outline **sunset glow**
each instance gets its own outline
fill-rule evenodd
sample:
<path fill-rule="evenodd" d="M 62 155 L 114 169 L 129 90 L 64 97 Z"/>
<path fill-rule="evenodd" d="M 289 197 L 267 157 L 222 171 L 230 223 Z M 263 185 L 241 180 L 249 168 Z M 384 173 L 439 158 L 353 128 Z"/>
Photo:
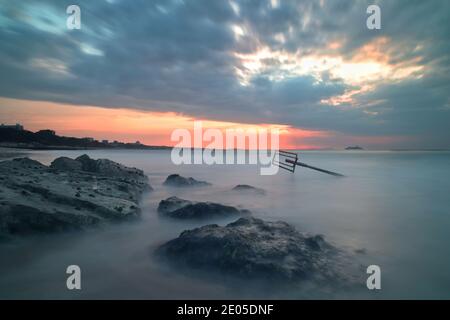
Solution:
<path fill-rule="evenodd" d="M 183 129 L 192 130 L 194 121 L 201 120 L 204 129 L 212 128 L 221 130 L 224 134 L 226 129 L 258 130 L 263 129 L 267 130 L 279 128 L 281 148 L 288 148 L 316 149 L 321 147 L 301 142 L 313 138 L 327 137 L 328 133 L 312 130 L 303 130 L 290 127 L 286 125 L 268 124 L 252 124 L 216 121 L 196 119 L 171 112 L 152 112 L 126 109 L 122 108 L 112 109 L 89 106 L 78 107 L 70 105 L 36 101 L 17 100 L 0 98 L 0 118 L 4 121 L 10 123 L 21 122 L 28 130 L 36 131 L 48 128 L 48 124 L 52 123 L 51 128 L 61 135 L 80 137 L 91 137 L 101 141 L 105 139 L 111 141 L 116 140 L 126 142 L 134 142 L 139 141 L 144 144 L 173 146 L 175 144 L 170 139 L 172 131 L 176 129 Z"/>

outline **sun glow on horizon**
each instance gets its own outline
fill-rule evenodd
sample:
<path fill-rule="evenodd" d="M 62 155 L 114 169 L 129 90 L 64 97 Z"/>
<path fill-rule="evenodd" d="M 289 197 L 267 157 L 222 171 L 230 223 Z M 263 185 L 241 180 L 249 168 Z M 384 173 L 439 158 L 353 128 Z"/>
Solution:
<path fill-rule="evenodd" d="M 194 121 L 202 121 L 203 129 L 214 128 L 224 132 L 228 129 L 257 130 L 265 130 L 278 129 L 280 134 L 280 148 L 299 148 L 312 149 L 321 147 L 302 141 L 302 139 L 320 138 L 328 135 L 328 133 L 316 130 L 306 130 L 280 124 L 253 124 L 195 118 L 173 112 L 154 112 L 121 108 L 109 108 L 93 106 L 77 106 L 50 102 L 21 100 L 0 98 L 0 118 L 3 123 L 22 123 L 27 130 L 36 131 L 44 129 L 53 129 L 60 135 L 80 137 L 90 137 L 100 140 L 131 142 L 139 141 L 144 144 L 173 146 L 175 143 L 170 140 L 172 131 L 176 129 L 183 129 L 192 130 Z M 287 141 L 292 141 L 291 136 L 295 138 L 295 145 Z"/>

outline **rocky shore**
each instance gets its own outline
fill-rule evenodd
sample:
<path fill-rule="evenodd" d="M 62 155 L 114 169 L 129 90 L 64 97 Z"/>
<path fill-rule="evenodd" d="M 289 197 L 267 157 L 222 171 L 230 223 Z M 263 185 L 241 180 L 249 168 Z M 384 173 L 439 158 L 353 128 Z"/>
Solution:
<path fill-rule="evenodd" d="M 138 202 L 141 195 L 145 190 L 151 190 L 148 179 L 141 170 L 127 167 L 106 159 L 95 160 L 84 155 L 75 159 L 62 157 L 54 160 L 49 167 L 28 158 L 21 158 L 0 162 L 0 237 L 5 238 L 17 235 L 23 235 L 71 230 L 76 230 L 110 221 L 119 221 L 139 217 L 140 211 Z"/>
<path fill-rule="evenodd" d="M 160 201 L 157 211 L 161 216 L 182 221 L 194 220 L 203 221 L 226 218 L 237 220 L 224 226 L 206 224 L 198 228 L 183 231 L 178 237 L 160 245 L 154 252 L 158 258 L 179 268 L 250 280 L 290 284 L 306 280 L 329 285 L 336 283 L 349 284 L 353 280 L 345 273 L 351 263 L 348 254 L 329 243 L 320 235 L 311 235 L 300 232 L 284 221 L 267 221 L 255 218 L 250 211 L 219 203 L 188 200 L 172 196 Z M 140 215 L 139 200 L 144 191 L 152 189 L 145 174 L 139 169 L 127 167 L 107 159 L 94 160 L 85 154 L 75 159 L 64 157 L 56 158 L 49 167 L 26 157 L 0 162 L 0 239 L 29 235 L 82 229 L 104 223 L 133 219 Z M 210 183 L 173 174 L 162 184 L 179 187 L 204 186 Z M 251 195 L 265 194 L 264 189 L 242 184 L 227 190 Z"/>

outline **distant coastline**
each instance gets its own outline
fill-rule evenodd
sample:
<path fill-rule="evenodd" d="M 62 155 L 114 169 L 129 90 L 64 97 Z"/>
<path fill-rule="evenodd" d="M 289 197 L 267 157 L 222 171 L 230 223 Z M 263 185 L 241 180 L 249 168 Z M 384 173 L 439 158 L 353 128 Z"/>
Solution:
<path fill-rule="evenodd" d="M 102 149 L 126 149 L 153 150 L 170 149 L 173 147 L 167 146 L 152 146 L 143 144 L 138 141 L 134 143 L 128 143 L 117 141 L 111 141 L 105 140 L 99 141 L 89 137 L 83 138 L 60 136 L 56 134 L 54 130 L 42 130 L 35 132 L 24 130 L 22 126 L 16 127 L 10 127 L 2 126 L 0 129 L 0 147 L 7 148 L 41 150 L 79 150 Z"/>

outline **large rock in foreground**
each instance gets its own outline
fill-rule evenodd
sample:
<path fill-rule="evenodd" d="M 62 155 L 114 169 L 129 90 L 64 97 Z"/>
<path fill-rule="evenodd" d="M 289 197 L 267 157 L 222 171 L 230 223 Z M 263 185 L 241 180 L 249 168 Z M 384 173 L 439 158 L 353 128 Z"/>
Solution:
<path fill-rule="evenodd" d="M 158 208 L 158 212 L 168 217 L 180 219 L 206 219 L 230 217 L 234 217 L 251 214 L 248 210 L 241 210 L 234 207 L 212 202 L 195 202 L 178 198 L 179 197 L 170 197 L 160 202 Z"/>
<path fill-rule="evenodd" d="M 36 161 L 26 158 L 22 158 L 0 162 L 0 237 L 78 229 L 108 221 L 119 221 L 139 216 L 138 200 L 143 192 L 151 189 L 148 183 L 148 179 L 141 170 L 127 167 L 106 159 L 94 160 L 85 155 L 74 160 L 69 158 L 58 158 L 48 167 Z"/>
<path fill-rule="evenodd" d="M 167 186 L 176 187 L 192 187 L 207 186 L 211 185 L 211 184 L 205 181 L 200 181 L 190 177 L 187 178 L 179 175 L 180 174 L 173 174 L 168 176 L 163 184 Z"/>
<path fill-rule="evenodd" d="M 223 227 L 214 224 L 182 232 L 179 237 L 164 244 L 157 249 L 157 254 L 178 266 L 183 265 L 199 271 L 214 271 L 224 275 L 231 275 L 247 279 L 255 279 L 285 282 L 304 280 L 331 282 L 347 279 L 341 268 L 340 251 L 327 242 L 320 235 L 312 236 L 305 235 L 295 230 L 295 228 L 284 222 L 268 222 L 254 218 L 241 218 L 235 222 Z"/>

